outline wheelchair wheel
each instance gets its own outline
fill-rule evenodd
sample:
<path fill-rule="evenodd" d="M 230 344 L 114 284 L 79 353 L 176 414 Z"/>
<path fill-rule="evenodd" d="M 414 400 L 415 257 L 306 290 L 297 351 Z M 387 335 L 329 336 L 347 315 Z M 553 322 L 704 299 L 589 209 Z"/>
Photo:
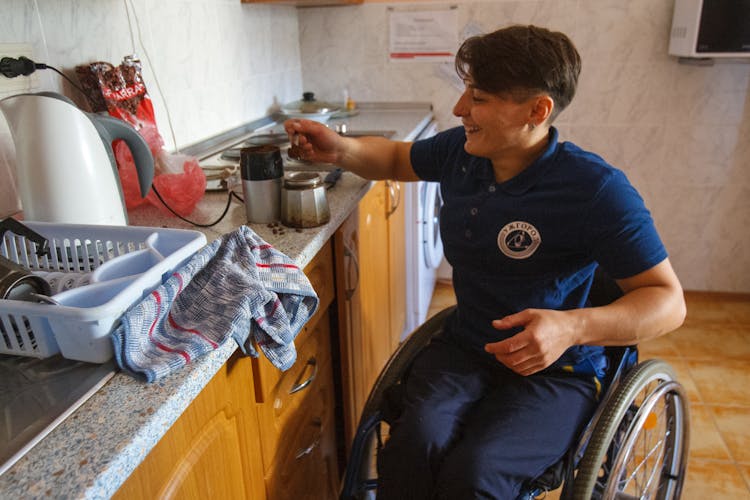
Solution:
<path fill-rule="evenodd" d="M 672 367 L 660 360 L 648 360 L 638 365 L 629 372 L 602 414 L 580 463 L 574 480 L 572 497 L 576 500 L 605 499 L 679 499 L 685 476 L 689 436 L 689 414 L 687 398 L 683 388 L 676 380 Z"/>

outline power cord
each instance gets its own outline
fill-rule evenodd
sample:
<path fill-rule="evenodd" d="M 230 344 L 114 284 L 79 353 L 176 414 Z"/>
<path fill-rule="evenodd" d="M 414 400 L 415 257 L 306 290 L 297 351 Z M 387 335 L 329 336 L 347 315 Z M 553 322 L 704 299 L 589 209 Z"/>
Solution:
<path fill-rule="evenodd" d="M 244 203 L 244 200 L 232 190 L 229 190 L 226 205 L 223 212 L 218 219 L 211 223 L 205 224 L 195 222 L 185 218 L 179 214 L 167 204 L 153 184 L 152 185 L 152 189 L 157 197 L 161 202 L 170 212 L 183 221 L 198 227 L 205 227 L 203 228 L 211 227 L 219 223 L 227 214 L 233 198 L 236 198 Z"/>
<path fill-rule="evenodd" d="M 85 96 L 86 94 L 75 82 L 55 67 L 42 63 L 36 62 L 24 56 L 17 57 L 19 58 L 7 57 L 3 57 L 0 61 L 0 74 L 8 78 L 14 78 L 20 76 L 29 76 L 37 70 L 45 69 L 49 69 L 57 73 L 61 76 L 72 86 Z"/>

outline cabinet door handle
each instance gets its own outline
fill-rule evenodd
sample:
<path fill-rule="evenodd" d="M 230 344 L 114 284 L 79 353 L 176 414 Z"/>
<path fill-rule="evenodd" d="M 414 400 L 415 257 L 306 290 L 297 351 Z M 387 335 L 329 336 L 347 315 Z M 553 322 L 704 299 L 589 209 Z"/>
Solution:
<path fill-rule="evenodd" d="M 317 448 L 320 443 L 322 439 L 322 429 L 315 437 L 312 443 L 308 446 L 304 448 L 299 449 L 295 455 L 295 459 L 298 460 L 313 452 L 315 448 Z M 312 423 L 319 428 L 322 428 L 322 421 L 318 418 L 314 418 Z"/>
<path fill-rule="evenodd" d="M 309 386 L 313 382 L 316 377 L 318 369 L 317 362 L 315 357 L 311 357 L 307 362 L 307 365 L 313 367 L 312 374 L 304 381 L 300 383 L 300 380 L 305 371 L 304 369 L 297 379 L 294 384 L 289 391 L 289 394 L 293 394 L 302 390 Z"/>
<path fill-rule="evenodd" d="M 347 245 L 345 245 L 344 252 L 345 257 L 349 258 L 348 262 L 347 262 L 345 274 L 346 288 L 344 292 L 347 301 L 351 300 L 358 287 L 359 277 L 359 265 L 356 253 Z M 355 278 L 353 284 L 350 280 L 352 266 L 353 268 Z"/>
<path fill-rule="evenodd" d="M 388 187 L 390 204 L 390 208 L 385 216 L 388 217 L 394 213 L 398 208 L 400 204 L 401 190 L 400 182 L 387 180 L 385 185 Z"/>

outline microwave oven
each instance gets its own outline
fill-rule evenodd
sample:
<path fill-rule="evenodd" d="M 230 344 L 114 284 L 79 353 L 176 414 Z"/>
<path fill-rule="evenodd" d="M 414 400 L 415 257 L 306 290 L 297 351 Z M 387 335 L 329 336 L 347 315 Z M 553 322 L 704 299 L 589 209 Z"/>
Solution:
<path fill-rule="evenodd" d="M 746 57 L 750 58 L 750 0 L 675 0 L 669 47 L 669 54 L 676 56 L 689 58 Z"/>

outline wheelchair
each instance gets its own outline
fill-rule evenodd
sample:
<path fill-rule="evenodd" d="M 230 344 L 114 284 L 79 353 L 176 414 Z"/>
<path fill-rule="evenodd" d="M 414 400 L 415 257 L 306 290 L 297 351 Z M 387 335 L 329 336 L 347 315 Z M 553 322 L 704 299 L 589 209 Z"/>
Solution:
<path fill-rule="evenodd" d="M 603 395 L 595 412 L 563 459 L 549 468 L 540 476 L 525 484 L 517 500 L 532 500 L 562 486 L 560 500 L 618 499 L 679 499 L 685 478 L 689 443 L 689 409 L 687 396 L 670 365 L 659 359 L 650 359 L 639 363 L 637 348 L 633 346 L 604 348 L 611 367 L 602 383 Z M 387 436 L 388 425 L 399 412 L 394 402 L 411 363 L 418 353 L 440 331 L 445 320 L 453 310 L 452 306 L 435 315 L 414 331 L 391 356 L 376 381 L 364 406 L 340 489 L 340 500 L 374 499 L 377 485 L 375 460 Z M 592 288 L 591 305 L 607 304 L 622 294 L 615 283 L 596 278 Z"/>

